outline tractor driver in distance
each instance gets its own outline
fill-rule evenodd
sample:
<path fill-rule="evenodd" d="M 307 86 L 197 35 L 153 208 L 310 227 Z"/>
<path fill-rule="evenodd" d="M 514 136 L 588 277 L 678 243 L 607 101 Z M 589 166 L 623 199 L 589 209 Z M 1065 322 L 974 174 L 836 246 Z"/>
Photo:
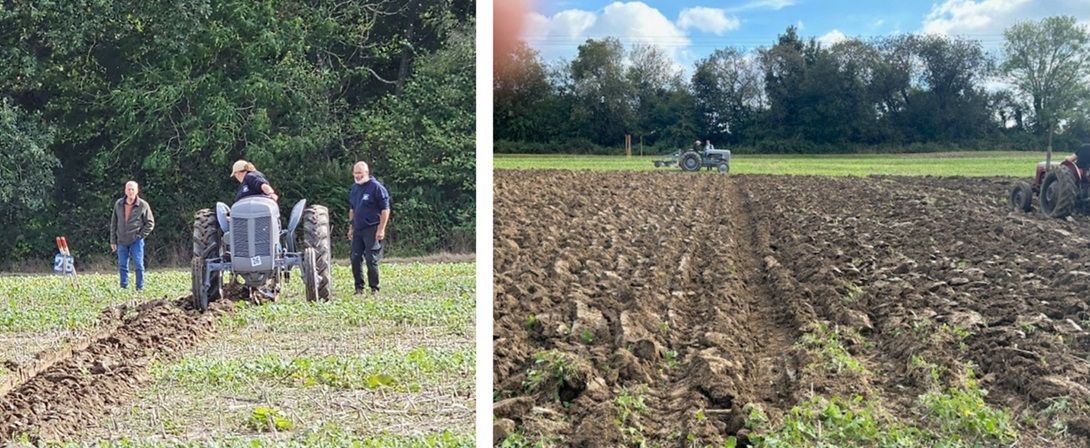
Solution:
<path fill-rule="evenodd" d="M 256 170 L 254 165 L 244 160 L 237 160 L 232 167 L 232 176 L 241 184 L 235 198 L 235 202 L 245 197 L 257 195 L 265 195 L 275 201 L 278 201 L 278 196 L 273 189 L 262 173 Z"/>
<path fill-rule="evenodd" d="M 706 150 L 714 150 L 715 148 L 711 142 L 709 141 L 711 140 L 706 140 L 706 142 L 704 148 Z"/>
<path fill-rule="evenodd" d="M 1074 153 L 1066 157 L 1065 160 L 1075 163 L 1078 168 L 1082 170 L 1087 170 L 1090 166 L 1090 143 L 1085 143 L 1080 146 L 1077 149 Z"/>

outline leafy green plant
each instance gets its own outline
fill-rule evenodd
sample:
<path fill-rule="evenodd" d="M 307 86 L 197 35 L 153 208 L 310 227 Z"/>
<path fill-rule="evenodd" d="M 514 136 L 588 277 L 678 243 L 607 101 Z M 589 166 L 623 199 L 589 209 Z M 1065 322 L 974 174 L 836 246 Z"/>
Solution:
<path fill-rule="evenodd" d="M 925 317 L 925 318 L 914 321 L 912 325 L 913 331 L 917 333 L 917 334 L 928 333 L 931 331 L 931 320 Z"/>
<path fill-rule="evenodd" d="M 988 392 L 980 388 L 973 376 L 972 369 L 967 369 L 967 378 L 962 387 L 952 387 L 943 392 L 930 392 L 920 397 L 919 402 L 927 410 L 928 414 L 944 434 L 956 435 L 981 442 L 988 441 L 999 443 L 1006 443 L 1015 439 L 1017 435 L 1009 413 L 988 406 L 983 399 Z"/>
<path fill-rule="evenodd" d="M 1043 415 L 1051 419 L 1050 430 L 1055 434 L 1062 434 L 1067 432 L 1067 422 L 1061 417 L 1071 410 L 1070 397 L 1064 396 L 1052 399 L 1048 407 L 1042 411 Z"/>
<path fill-rule="evenodd" d="M 540 436 L 535 439 L 525 434 L 519 429 L 506 437 L 500 444 L 500 448 L 549 448 L 561 446 L 563 445 L 558 437 L 550 435 L 544 435 Z"/>
<path fill-rule="evenodd" d="M 266 406 L 259 406 L 254 409 L 245 422 L 245 426 L 252 430 L 260 432 L 283 432 L 292 430 L 295 425 L 291 420 L 283 416 L 280 411 L 274 408 Z"/>
<path fill-rule="evenodd" d="M 531 442 L 522 432 L 516 431 L 506 436 L 499 446 L 502 448 L 529 448 L 533 446 Z"/>
<path fill-rule="evenodd" d="M 585 344 L 589 344 L 593 343 L 594 339 L 594 334 L 588 329 L 582 329 L 579 335 L 580 341 Z"/>
<path fill-rule="evenodd" d="M 678 357 L 678 352 L 674 350 L 667 350 L 664 355 L 665 364 L 668 369 L 674 369 L 679 366 Z"/>
<path fill-rule="evenodd" d="M 853 283 L 847 286 L 848 293 L 844 299 L 846 303 L 855 303 L 862 296 L 864 292 L 863 288 Z"/>
<path fill-rule="evenodd" d="M 800 338 L 800 345 L 805 349 L 817 355 L 822 361 L 820 366 L 830 371 L 838 373 L 845 372 L 856 374 L 865 374 L 865 369 L 862 364 L 849 353 L 843 346 L 840 341 L 843 332 L 838 328 L 831 330 L 824 322 L 812 326 L 810 330 Z M 861 338 L 858 334 L 852 337 Z M 815 367 L 812 365 L 807 368 Z"/>
<path fill-rule="evenodd" d="M 943 368 L 933 363 L 928 362 L 918 355 L 913 355 L 910 359 L 910 366 L 917 369 L 922 369 L 927 371 L 932 384 L 939 384 L 943 372 Z"/>
<path fill-rule="evenodd" d="M 761 405 L 754 403 L 747 403 L 743 408 L 743 412 L 746 416 L 745 427 L 751 430 L 760 432 L 768 429 L 770 424 L 769 420 Z"/>
<path fill-rule="evenodd" d="M 552 395 L 555 400 L 560 400 L 559 389 L 581 383 L 579 367 L 579 362 L 573 355 L 555 350 L 550 350 L 536 353 L 533 366 L 528 370 L 523 385 L 530 392 L 544 391 Z"/>
<path fill-rule="evenodd" d="M 750 436 L 750 440 L 758 447 L 831 446 L 878 446 L 927 447 L 925 434 L 917 429 L 905 426 L 879 410 L 877 406 L 865 402 L 860 395 L 849 399 L 814 397 L 792 408 L 787 414 L 781 424 L 774 428 L 768 426 L 767 417 L 756 407 L 750 407 L 746 426 L 758 432 Z"/>
<path fill-rule="evenodd" d="M 638 385 L 640 386 L 622 388 L 621 392 L 615 400 L 618 415 L 616 423 L 626 441 L 631 444 L 642 445 L 645 439 L 643 433 L 644 429 L 640 418 L 648 413 L 648 408 L 644 398 L 648 390 L 647 385 Z"/>

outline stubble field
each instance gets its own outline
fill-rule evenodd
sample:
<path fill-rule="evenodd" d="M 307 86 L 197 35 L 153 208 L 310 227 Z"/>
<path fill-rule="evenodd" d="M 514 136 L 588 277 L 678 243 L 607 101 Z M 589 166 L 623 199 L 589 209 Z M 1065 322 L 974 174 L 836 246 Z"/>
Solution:
<path fill-rule="evenodd" d="M 327 303 L 305 302 L 296 276 L 276 302 L 257 305 L 242 300 L 218 301 L 207 314 L 196 313 L 188 303 L 189 272 L 159 271 L 148 273 L 148 288 L 140 294 L 116 289 L 116 275 L 80 275 L 78 288 L 52 276 L 0 276 L 0 337 L 7 342 L 0 348 L 0 436 L 5 444 L 103 443 L 99 446 L 444 446 L 473 446 L 473 385 L 475 356 L 473 346 L 473 263 L 415 263 L 383 265 L 383 293 L 378 296 L 352 296 L 351 273 L 347 266 L 334 266 L 335 299 Z"/>

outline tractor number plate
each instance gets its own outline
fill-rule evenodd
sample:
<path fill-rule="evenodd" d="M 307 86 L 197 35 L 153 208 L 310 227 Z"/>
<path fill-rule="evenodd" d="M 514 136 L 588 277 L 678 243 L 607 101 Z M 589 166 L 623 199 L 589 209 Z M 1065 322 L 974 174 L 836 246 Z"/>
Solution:
<path fill-rule="evenodd" d="M 261 258 L 260 256 L 250 257 L 251 266 L 254 267 L 260 266 L 262 263 Z"/>

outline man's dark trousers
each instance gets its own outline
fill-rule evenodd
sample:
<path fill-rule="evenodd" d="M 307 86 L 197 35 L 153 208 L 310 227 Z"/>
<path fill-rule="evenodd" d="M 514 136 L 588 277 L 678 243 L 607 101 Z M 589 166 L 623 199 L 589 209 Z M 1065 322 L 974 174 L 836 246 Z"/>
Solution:
<path fill-rule="evenodd" d="M 364 281 L 361 270 L 361 262 L 366 259 L 367 269 L 367 280 L 371 290 L 376 292 L 380 289 L 378 261 L 381 255 L 381 247 L 376 240 L 376 236 L 378 225 L 358 230 L 353 232 L 351 262 L 355 285 L 355 289 L 360 292 L 364 287 Z"/>

